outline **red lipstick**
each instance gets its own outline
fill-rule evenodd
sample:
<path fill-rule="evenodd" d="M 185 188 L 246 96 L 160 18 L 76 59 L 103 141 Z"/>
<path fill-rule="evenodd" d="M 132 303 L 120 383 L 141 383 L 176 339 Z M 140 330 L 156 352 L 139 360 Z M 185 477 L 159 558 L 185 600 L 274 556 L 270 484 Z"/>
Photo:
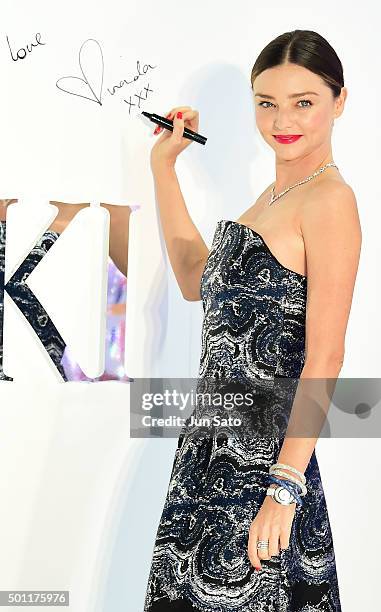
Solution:
<path fill-rule="evenodd" d="M 283 144 L 289 144 L 297 141 L 301 136 L 302 135 L 273 135 L 276 141 Z"/>

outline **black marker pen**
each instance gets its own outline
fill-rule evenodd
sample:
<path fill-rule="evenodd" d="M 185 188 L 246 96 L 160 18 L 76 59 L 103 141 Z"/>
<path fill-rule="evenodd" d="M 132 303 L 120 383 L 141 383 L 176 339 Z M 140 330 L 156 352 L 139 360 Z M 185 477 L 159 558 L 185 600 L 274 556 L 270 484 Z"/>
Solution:
<path fill-rule="evenodd" d="M 147 112 L 143 111 L 142 114 L 152 121 L 160 126 L 169 130 L 173 132 L 173 121 L 157 114 Z M 204 145 L 207 140 L 207 138 L 185 127 L 184 126 L 183 137 L 184 137 Z"/>

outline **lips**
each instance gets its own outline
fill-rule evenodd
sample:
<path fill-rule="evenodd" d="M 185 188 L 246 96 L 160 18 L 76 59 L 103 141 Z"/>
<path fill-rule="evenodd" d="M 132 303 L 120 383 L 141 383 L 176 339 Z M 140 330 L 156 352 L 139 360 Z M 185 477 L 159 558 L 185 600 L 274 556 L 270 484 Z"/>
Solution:
<path fill-rule="evenodd" d="M 297 141 L 301 136 L 302 135 L 273 135 L 276 141 L 283 144 L 289 144 Z"/>

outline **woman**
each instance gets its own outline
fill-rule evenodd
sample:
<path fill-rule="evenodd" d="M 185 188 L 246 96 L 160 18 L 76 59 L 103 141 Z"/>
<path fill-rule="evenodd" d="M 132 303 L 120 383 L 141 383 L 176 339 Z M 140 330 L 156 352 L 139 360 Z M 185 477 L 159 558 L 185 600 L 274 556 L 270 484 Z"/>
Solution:
<path fill-rule="evenodd" d="M 263 49 L 253 66 L 251 78 L 257 125 L 263 138 L 275 152 L 275 180 L 237 221 L 218 220 L 210 253 L 190 218 L 174 170 L 176 158 L 192 141 L 182 138 L 184 125 L 198 132 L 198 112 L 189 107 L 174 108 L 168 115 L 174 122 L 173 132 L 165 131 L 152 149 L 151 164 L 167 249 L 176 278 L 185 300 L 203 300 L 204 314 L 200 370 L 200 378 L 273 381 L 282 377 L 298 377 L 299 383 L 326 378 L 336 380 L 343 363 L 346 330 L 361 250 L 361 232 L 355 195 L 341 175 L 332 155 L 331 134 L 335 119 L 342 114 L 347 93 L 341 63 L 331 45 L 317 32 L 297 30 L 280 35 Z M 299 386 L 290 418 L 295 437 L 254 438 L 246 445 L 235 436 L 221 444 L 216 435 L 203 438 L 185 427 L 179 436 L 168 491 L 155 542 L 145 601 L 144 612 L 197 611 L 210 612 L 341 611 L 339 591 L 331 529 L 315 451 L 317 436 L 303 437 L 300 425 L 310 425 L 306 396 L 326 411 L 321 387 L 316 394 L 299 394 Z"/>

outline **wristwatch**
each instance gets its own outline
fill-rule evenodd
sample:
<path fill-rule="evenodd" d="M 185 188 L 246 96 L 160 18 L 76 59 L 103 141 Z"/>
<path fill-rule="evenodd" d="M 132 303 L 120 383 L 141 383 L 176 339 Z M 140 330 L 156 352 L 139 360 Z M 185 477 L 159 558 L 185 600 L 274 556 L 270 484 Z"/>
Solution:
<path fill-rule="evenodd" d="M 277 485 L 276 487 L 268 487 L 266 494 L 272 496 L 274 500 L 283 505 L 289 505 L 297 502 L 293 496 L 290 491 L 281 485 Z"/>

